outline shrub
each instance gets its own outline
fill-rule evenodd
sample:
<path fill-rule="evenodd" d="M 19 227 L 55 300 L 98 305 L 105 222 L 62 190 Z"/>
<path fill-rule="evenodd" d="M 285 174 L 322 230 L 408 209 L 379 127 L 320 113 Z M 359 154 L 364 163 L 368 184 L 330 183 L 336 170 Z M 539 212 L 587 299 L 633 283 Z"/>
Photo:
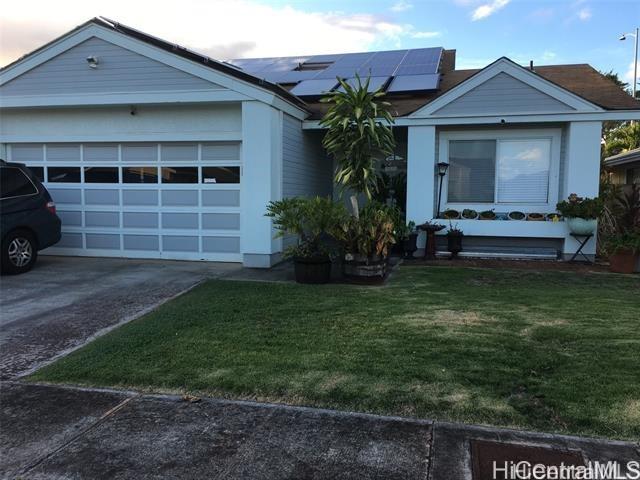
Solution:
<path fill-rule="evenodd" d="M 589 198 L 578 197 L 575 193 L 572 193 L 567 200 L 560 202 L 556 205 L 557 210 L 566 218 L 598 219 L 603 209 L 603 201 L 599 197 Z"/>

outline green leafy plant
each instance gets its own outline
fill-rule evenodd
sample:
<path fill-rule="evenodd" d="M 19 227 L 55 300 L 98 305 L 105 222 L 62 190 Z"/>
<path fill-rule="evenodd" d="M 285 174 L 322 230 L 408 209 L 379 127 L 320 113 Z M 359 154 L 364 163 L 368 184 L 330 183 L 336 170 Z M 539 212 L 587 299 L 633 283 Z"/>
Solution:
<path fill-rule="evenodd" d="M 297 236 L 297 244 L 287 248 L 284 253 L 285 257 L 317 258 L 330 256 L 335 253 L 335 247 L 332 247 L 328 237 L 335 237 L 339 235 L 343 224 L 349 217 L 348 213 L 342 204 L 333 201 L 329 198 L 322 197 L 306 198 L 295 197 L 271 202 L 267 205 L 267 217 L 273 218 L 273 224 L 277 231 L 276 238 L 292 235 Z"/>
<path fill-rule="evenodd" d="M 603 247 L 603 252 L 608 255 L 629 251 L 634 254 L 640 254 L 640 228 L 636 231 L 630 231 L 610 236 L 605 241 Z"/>
<path fill-rule="evenodd" d="M 582 218 L 588 220 L 593 219 L 597 219 L 603 210 L 603 203 L 602 199 L 598 197 L 592 198 L 587 198 L 579 197 L 574 193 L 572 193 L 567 200 L 560 202 L 556 205 L 557 210 L 566 218 Z"/>
<path fill-rule="evenodd" d="M 372 199 L 372 193 L 376 188 L 376 157 L 383 158 L 394 152 L 395 140 L 390 126 L 394 120 L 388 109 L 390 103 L 380 100 L 385 95 L 381 88 L 373 92 L 369 91 L 369 77 L 364 82 L 356 75 L 356 84 L 353 86 L 339 78 L 342 89 L 331 92 L 320 101 L 329 104 L 329 108 L 319 124 L 327 129 L 322 145 L 337 162 L 335 180 L 342 188 L 365 194 L 368 199 Z M 353 214 L 358 216 L 359 210 L 357 196 L 352 195 Z"/>
<path fill-rule="evenodd" d="M 492 220 L 496 218 L 496 213 L 492 210 L 486 210 L 479 213 L 479 218 L 483 220 Z"/>
<path fill-rule="evenodd" d="M 396 243 L 395 224 L 391 209 L 387 206 L 375 202 L 371 202 L 361 209 L 358 216 L 352 216 L 343 222 L 337 237 L 343 245 L 346 254 L 353 255 L 359 255 L 369 258 L 375 255 L 383 257 L 388 256 L 390 246 Z"/>
<path fill-rule="evenodd" d="M 408 238 L 411 234 L 416 232 L 416 225 L 414 221 L 407 222 L 407 224 L 396 226 L 395 233 L 396 241 L 398 242 Z"/>
<path fill-rule="evenodd" d="M 456 210 L 452 209 L 448 209 L 443 212 L 442 217 L 445 219 L 456 219 L 460 217 L 460 213 Z"/>
<path fill-rule="evenodd" d="M 478 217 L 478 213 L 476 210 L 470 209 L 464 209 L 462 212 L 462 218 L 467 219 L 475 219 Z"/>

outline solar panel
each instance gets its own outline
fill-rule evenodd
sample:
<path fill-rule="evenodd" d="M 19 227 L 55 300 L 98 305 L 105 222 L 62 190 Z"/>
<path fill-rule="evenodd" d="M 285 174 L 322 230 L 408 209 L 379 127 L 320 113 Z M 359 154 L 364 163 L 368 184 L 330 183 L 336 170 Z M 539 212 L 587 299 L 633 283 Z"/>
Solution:
<path fill-rule="evenodd" d="M 303 96 L 320 96 L 336 87 L 339 83 L 334 79 L 312 79 L 308 80 L 305 80 L 296 85 L 291 91 L 294 95 Z"/>
<path fill-rule="evenodd" d="M 387 92 L 392 93 L 416 91 L 429 90 L 434 90 L 438 88 L 440 78 L 440 74 L 434 73 L 436 74 L 411 75 L 401 76 L 396 76 L 386 90 Z"/>
<path fill-rule="evenodd" d="M 390 79 L 390 76 L 379 76 L 377 77 L 371 77 L 369 84 L 368 91 L 371 92 L 378 90 L 382 86 Z M 357 78 L 350 78 L 345 80 L 350 86 L 355 87 L 358 85 Z M 361 78 L 362 85 L 364 84 L 367 78 Z M 344 89 L 341 85 L 338 89 L 340 91 L 344 91 Z"/>

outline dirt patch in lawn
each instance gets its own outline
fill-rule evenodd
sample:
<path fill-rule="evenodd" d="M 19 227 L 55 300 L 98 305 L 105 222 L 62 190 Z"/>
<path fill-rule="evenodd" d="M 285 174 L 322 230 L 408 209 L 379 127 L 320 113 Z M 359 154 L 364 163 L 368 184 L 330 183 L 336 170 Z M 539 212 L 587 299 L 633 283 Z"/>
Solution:
<path fill-rule="evenodd" d="M 496 320 L 492 317 L 483 315 L 474 311 L 470 311 L 443 309 L 440 309 L 429 312 L 415 312 L 402 316 L 399 320 L 403 323 L 412 326 L 422 327 L 431 325 L 446 326 L 468 326 L 492 323 Z"/>

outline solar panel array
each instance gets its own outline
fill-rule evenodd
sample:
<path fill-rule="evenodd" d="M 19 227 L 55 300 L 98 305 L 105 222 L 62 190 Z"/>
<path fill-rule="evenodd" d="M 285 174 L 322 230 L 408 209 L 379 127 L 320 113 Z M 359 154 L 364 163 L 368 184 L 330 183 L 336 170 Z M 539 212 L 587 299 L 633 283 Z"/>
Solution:
<path fill-rule="evenodd" d="M 290 92 L 302 97 L 318 97 L 337 88 L 342 89 L 337 80 L 338 76 L 352 86 L 356 84 L 356 74 L 362 78 L 370 77 L 369 90 L 374 91 L 381 87 L 392 93 L 433 90 L 438 88 L 440 77 L 438 70 L 443 51 L 441 47 L 415 49 L 356 53 L 320 55 L 302 57 L 280 57 L 232 60 L 231 63 L 239 67 L 248 73 L 274 83 L 289 85 L 294 85 Z"/>

